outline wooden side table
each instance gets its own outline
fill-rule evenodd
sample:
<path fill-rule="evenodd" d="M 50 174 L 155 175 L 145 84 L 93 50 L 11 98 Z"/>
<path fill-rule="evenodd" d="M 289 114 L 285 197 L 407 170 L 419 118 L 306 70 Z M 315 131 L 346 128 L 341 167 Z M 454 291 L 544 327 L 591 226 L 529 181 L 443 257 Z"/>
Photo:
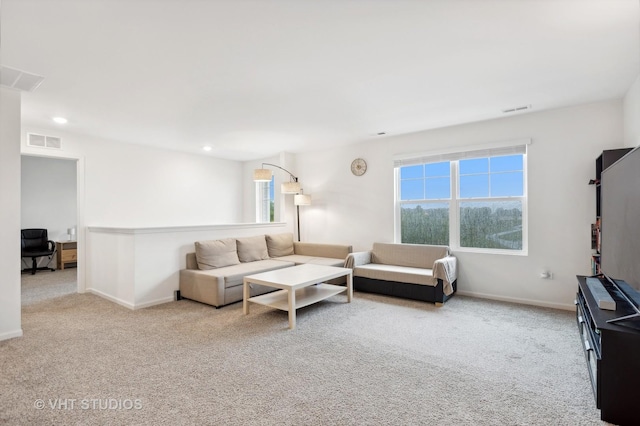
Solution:
<path fill-rule="evenodd" d="M 77 241 L 61 241 L 56 242 L 57 256 L 57 269 L 64 270 L 66 264 L 73 264 L 77 267 Z"/>

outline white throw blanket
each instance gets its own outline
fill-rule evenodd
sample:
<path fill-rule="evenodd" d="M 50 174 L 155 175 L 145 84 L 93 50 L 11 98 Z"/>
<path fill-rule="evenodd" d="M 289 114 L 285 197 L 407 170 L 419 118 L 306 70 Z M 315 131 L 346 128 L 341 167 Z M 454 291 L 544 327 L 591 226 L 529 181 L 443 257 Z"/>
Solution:
<path fill-rule="evenodd" d="M 434 278 L 441 279 L 443 282 L 443 290 L 444 294 L 448 296 L 453 293 L 453 289 L 452 284 L 457 278 L 457 264 L 456 257 L 452 256 L 447 256 L 447 257 L 437 260 L 434 265 L 433 274 Z"/>

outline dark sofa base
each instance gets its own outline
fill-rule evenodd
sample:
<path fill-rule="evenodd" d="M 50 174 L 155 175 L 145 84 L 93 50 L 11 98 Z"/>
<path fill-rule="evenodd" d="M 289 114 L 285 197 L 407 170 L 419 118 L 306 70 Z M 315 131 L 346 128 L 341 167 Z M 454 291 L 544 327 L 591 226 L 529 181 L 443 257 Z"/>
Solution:
<path fill-rule="evenodd" d="M 409 299 L 437 303 L 442 304 L 453 296 L 457 290 L 457 280 L 452 283 L 453 293 L 448 296 L 443 293 L 443 282 L 439 278 L 437 286 L 431 286 L 380 280 L 354 276 L 353 280 L 354 284 L 354 290 L 380 294 Z"/>

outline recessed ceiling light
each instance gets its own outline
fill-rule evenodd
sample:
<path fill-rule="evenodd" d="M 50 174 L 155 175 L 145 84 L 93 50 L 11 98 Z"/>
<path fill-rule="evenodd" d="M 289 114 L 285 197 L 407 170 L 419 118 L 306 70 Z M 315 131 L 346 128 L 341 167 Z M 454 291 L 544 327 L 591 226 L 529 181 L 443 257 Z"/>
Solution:
<path fill-rule="evenodd" d="M 379 136 L 386 135 L 386 132 L 378 132 L 377 135 Z"/>
<path fill-rule="evenodd" d="M 59 124 L 65 124 L 69 121 L 66 118 L 62 117 L 55 117 L 54 116 L 53 121 Z"/>
<path fill-rule="evenodd" d="M 210 146 L 204 146 L 202 149 L 205 151 L 211 151 L 212 149 L 212 147 Z"/>

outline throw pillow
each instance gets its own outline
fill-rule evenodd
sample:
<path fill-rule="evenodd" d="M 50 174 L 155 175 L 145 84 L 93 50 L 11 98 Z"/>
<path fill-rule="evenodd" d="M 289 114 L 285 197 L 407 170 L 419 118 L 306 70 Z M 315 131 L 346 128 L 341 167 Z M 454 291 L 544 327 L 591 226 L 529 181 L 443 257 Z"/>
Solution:
<path fill-rule="evenodd" d="M 236 240 L 232 238 L 217 240 L 195 242 L 196 252 L 196 258 L 199 270 L 208 270 L 232 265 L 236 265 L 240 263 L 236 249 Z"/>
<path fill-rule="evenodd" d="M 289 233 L 281 233 L 283 234 L 266 235 L 266 242 L 270 258 L 291 255 L 295 254 L 294 253 L 293 234 Z"/>
<path fill-rule="evenodd" d="M 269 258 L 267 247 L 264 234 L 259 236 L 236 239 L 238 256 L 240 262 L 249 262 L 267 259 Z"/>

